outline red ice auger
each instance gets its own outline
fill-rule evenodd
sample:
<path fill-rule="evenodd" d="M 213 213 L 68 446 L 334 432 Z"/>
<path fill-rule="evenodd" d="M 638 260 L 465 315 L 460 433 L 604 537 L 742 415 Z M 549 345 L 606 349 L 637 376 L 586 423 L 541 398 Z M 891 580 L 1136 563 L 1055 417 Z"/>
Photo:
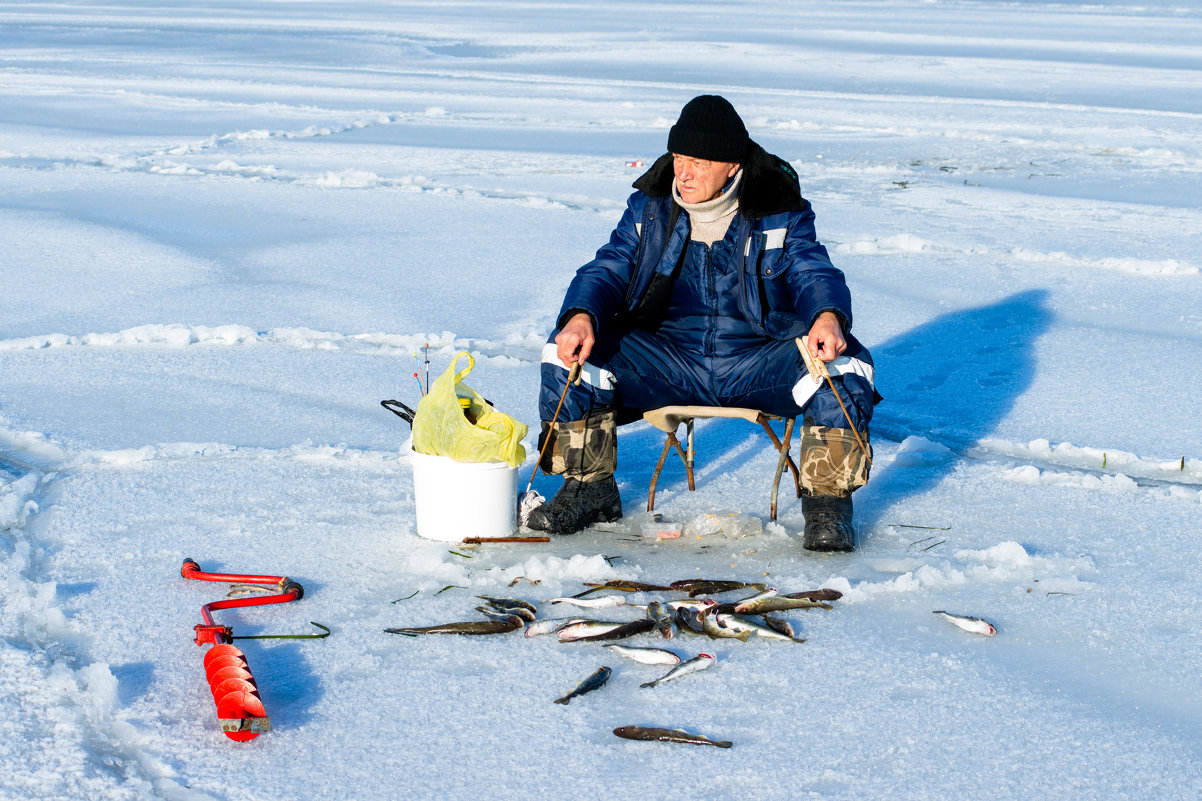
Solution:
<path fill-rule="evenodd" d="M 271 576 L 205 573 L 193 559 L 184 559 L 180 574 L 186 579 L 234 583 L 278 588 L 277 594 L 213 601 L 201 607 L 202 622 L 194 627 L 196 645 L 213 644 L 202 660 L 217 709 L 217 714 L 222 731 L 233 741 L 248 741 L 271 729 L 270 721 L 263 706 L 255 681 L 242 651 L 232 644 L 234 637 L 231 627 L 217 624 L 210 613 L 214 610 L 290 602 L 302 598 L 304 591 L 301 585 L 285 576 Z"/>

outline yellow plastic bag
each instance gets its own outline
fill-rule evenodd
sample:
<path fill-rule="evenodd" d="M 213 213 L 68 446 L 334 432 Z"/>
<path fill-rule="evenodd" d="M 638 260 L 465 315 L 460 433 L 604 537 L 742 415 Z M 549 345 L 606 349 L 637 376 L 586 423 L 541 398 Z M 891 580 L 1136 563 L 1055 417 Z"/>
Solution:
<path fill-rule="evenodd" d="M 445 372 L 431 384 L 426 395 L 419 401 L 413 421 L 413 449 L 418 453 L 448 457 L 460 462 L 505 462 L 515 468 L 525 460 L 526 452 L 520 442 L 527 432 L 527 426 L 490 406 L 485 399 L 462 381 L 474 367 L 474 359 L 468 352 L 459 352 Z M 469 361 L 466 369 L 456 373 L 456 366 L 464 356 Z"/>

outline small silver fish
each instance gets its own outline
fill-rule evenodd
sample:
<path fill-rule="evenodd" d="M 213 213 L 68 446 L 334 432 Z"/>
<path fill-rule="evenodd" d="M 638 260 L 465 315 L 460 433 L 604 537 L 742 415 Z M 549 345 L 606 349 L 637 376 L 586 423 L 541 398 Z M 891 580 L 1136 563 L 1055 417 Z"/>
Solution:
<path fill-rule="evenodd" d="M 767 614 L 762 614 L 761 617 L 765 625 L 779 633 L 784 635 L 792 639 L 796 639 L 797 637 L 795 630 L 790 622 L 786 620 L 773 617 Z"/>
<path fill-rule="evenodd" d="M 514 598 L 502 598 L 484 595 L 475 596 L 496 608 L 522 608 L 527 610 L 532 613 L 537 611 L 536 606 L 530 602 Z"/>
<path fill-rule="evenodd" d="M 727 627 L 721 624 L 711 615 L 703 615 L 701 619 L 703 632 L 713 639 L 738 639 L 743 642 L 747 641 L 753 633 L 750 628 L 739 626 Z"/>
<path fill-rule="evenodd" d="M 556 635 L 560 642 L 568 642 L 595 635 L 610 632 L 626 624 L 619 621 L 599 621 L 586 619 L 566 625 L 556 630 Z"/>
<path fill-rule="evenodd" d="M 611 669 L 606 666 L 602 666 L 587 677 L 571 692 L 554 701 L 554 703 L 567 705 L 573 697 L 579 696 L 597 689 L 604 685 L 611 674 Z"/>
<path fill-rule="evenodd" d="M 706 598 L 700 599 L 679 599 L 667 601 L 664 605 L 672 612 L 676 614 L 681 608 L 688 609 L 699 610 L 715 606 L 719 603 L 713 599 Z"/>
<path fill-rule="evenodd" d="M 981 634 L 987 636 L 992 636 L 996 634 L 996 628 L 988 622 L 978 617 L 955 615 L 942 610 L 934 610 L 933 613 L 940 615 L 955 625 L 964 630 L 973 633 Z"/>
<path fill-rule="evenodd" d="M 575 636 L 568 640 L 561 637 L 561 642 L 572 641 L 590 641 L 622 639 L 649 631 L 654 627 L 653 622 L 645 618 L 641 618 L 624 623 L 619 626 L 607 630 L 588 633 L 581 636 Z"/>
<path fill-rule="evenodd" d="M 507 616 L 512 615 L 517 616 L 528 622 L 533 622 L 535 619 L 535 614 L 522 607 L 505 608 L 489 606 L 479 606 L 475 609 L 491 619 L 502 619 Z"/>
<path fill-rule="evenodd" d="M 533 637 L 551 633 L 570 624 L 582 622 L 588 619 L 581 617 L 569 617 L 563 618 L 546 619 L 534 622 L 527 626 L 524 633 L 526 637 Z"/>
<path fill-rule="evenodd" d="M 636 647 L 612 644 L 603 646 L 619 655 L 639 663 L 649 665 L 676 665 L 680 663 L 680 657 L 674 653 L 665 649 L 644 647 Z"/>
<path fill-rule="evenodd" d="M 690 673 L 705 669 L 711 666 L 715 660 L 714 656 L 702 653 L 695 657 L 679 664 L 659 679 L 641 684 L 640 688 L 653 687 L 660 683 L 674 679 Z"/>
<path fill-rule="evenodd" d="M 604 608 L 608 607 L 621 606 L 626 604 L 626 600 L 623 596 L 615 595 L 607 595 L 590 598 L 581 598 L 565 597 L 550 599 L 549 603 L 556 604 L 567 604 L 584 608 Z"/>
<path fill-rule="evenodd" d="M 777 629 L 764 625 L 735 614 L 718 613 L 714 616 L 716 624 L 720 627 L 738 632 L 748 632 L 762 638 L 794 642 L 804 642 L 804 639 L 798 639 Z"/>

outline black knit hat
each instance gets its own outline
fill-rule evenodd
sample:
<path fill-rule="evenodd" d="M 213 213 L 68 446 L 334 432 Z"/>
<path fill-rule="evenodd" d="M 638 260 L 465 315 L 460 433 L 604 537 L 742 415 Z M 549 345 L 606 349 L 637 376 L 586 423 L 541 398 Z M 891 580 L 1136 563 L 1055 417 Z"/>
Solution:
<path fill-rule="evenodd" d="M 744 159 L 751 141 L 743 122 L 734 108 L 724 97 L 713 95 L 701 95 L 688 102 L 683 108 L 677 122 L 670 130 L 668 138 L 668 151 L 674 154 L 720 162 L 741 163 Z"/>

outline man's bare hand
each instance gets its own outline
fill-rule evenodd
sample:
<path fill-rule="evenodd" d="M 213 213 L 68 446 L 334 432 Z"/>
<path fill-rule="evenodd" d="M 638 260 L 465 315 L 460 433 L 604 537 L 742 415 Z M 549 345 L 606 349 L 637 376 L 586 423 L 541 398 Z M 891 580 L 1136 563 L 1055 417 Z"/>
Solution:
<path fill-rule="evenodd" d="M 569 369 L 576 363 L 583 364 L 590 354 L 595 342 L 594 331 L 590 316 L 585 313 L 577 313 L 562 328 L 555 339 L 558 357 Z"/>
<path fill-rule="evenodd" d="M 825 362 L 831 362 L 846 350 L 847 345 L 838 316 L 834 312 L 827 311 L 819 315 L 816 319 L 808 333 L 808 344 L 811 355 Z"/>

